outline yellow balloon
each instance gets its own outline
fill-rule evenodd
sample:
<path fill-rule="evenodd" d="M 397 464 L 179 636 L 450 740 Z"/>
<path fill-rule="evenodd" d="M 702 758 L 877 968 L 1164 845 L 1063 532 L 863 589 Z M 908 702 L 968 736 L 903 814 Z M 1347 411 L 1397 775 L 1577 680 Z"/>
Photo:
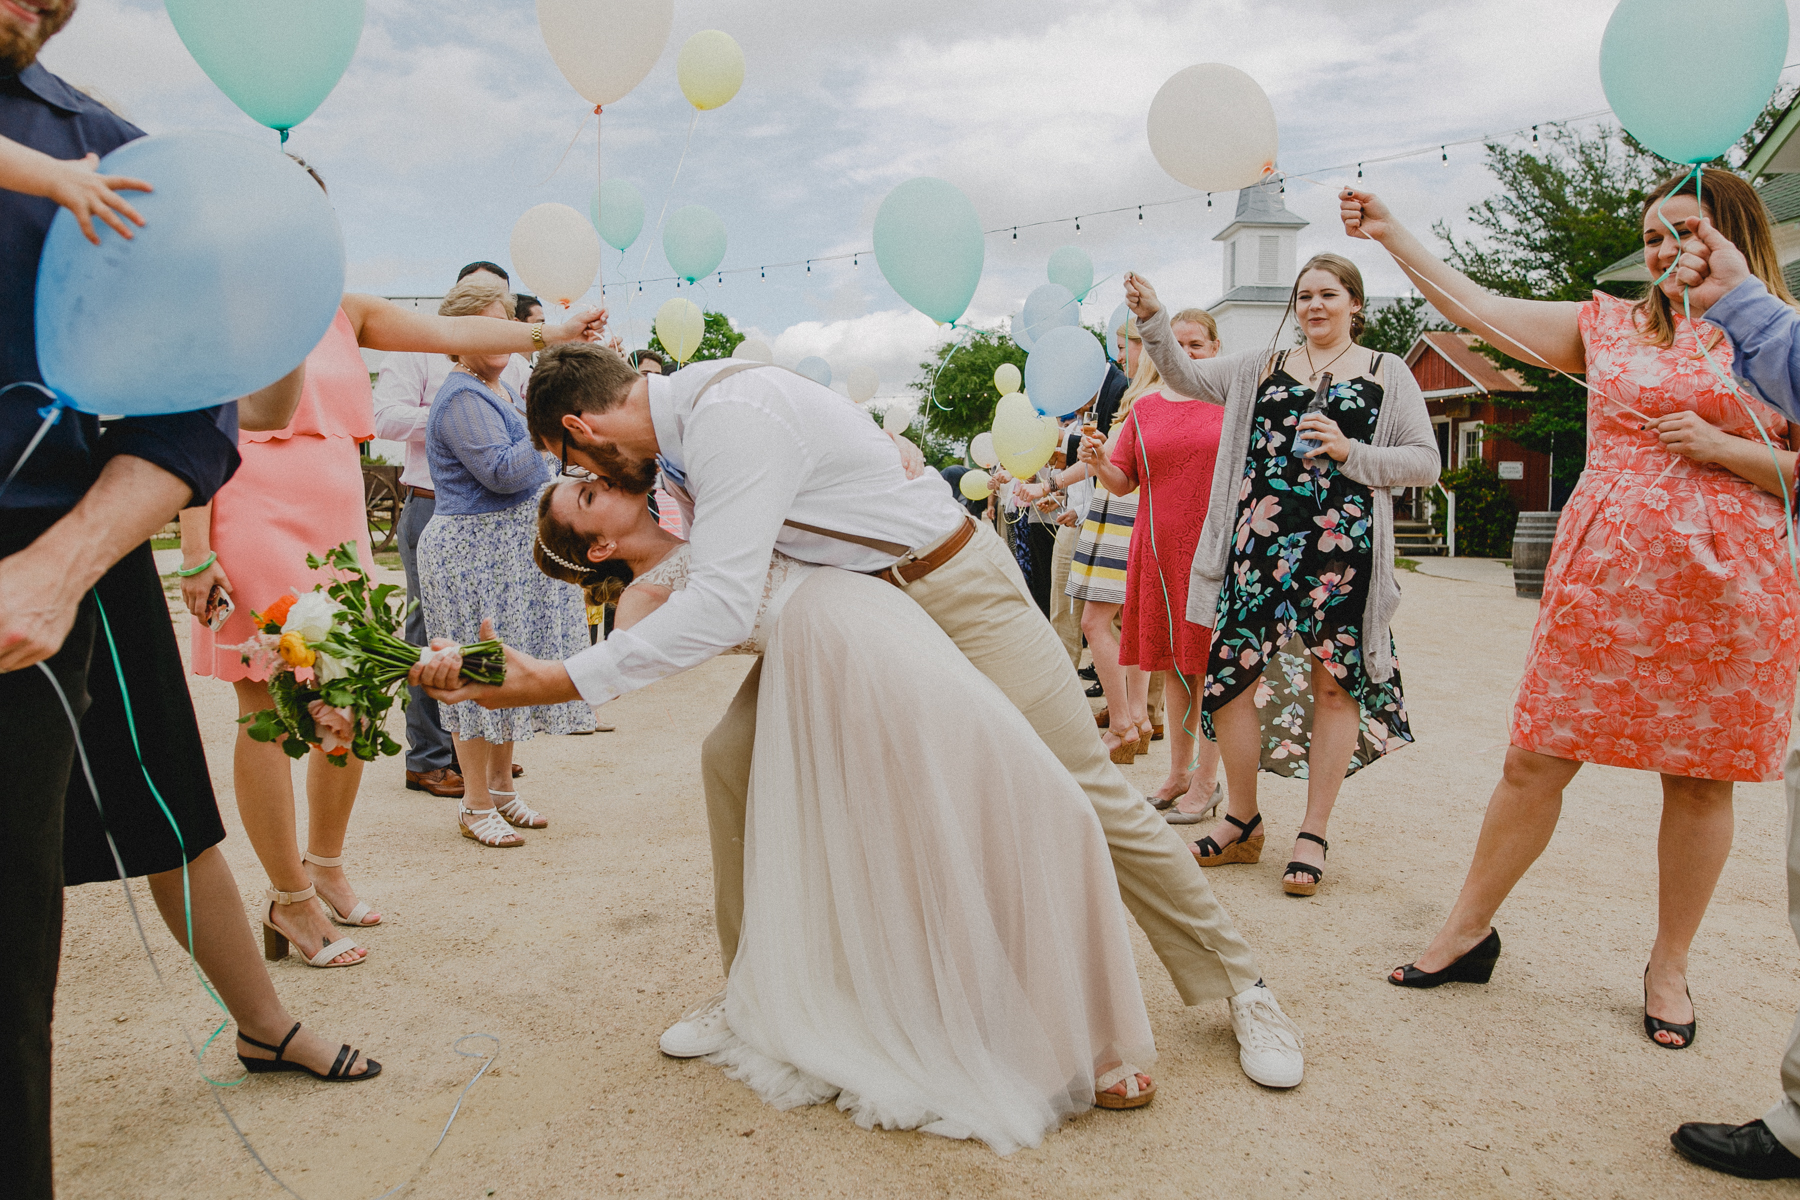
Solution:
<path fill-rule="evenodd" d="M 991 478 L 985 470 L 970 470 L 961 477 L 959 488 L 963 496 L 972 501 L 978 501 L 986 498 L 992 493 Z"/>
<path fill-rule="evenodd" d="M 704 111 L 721 107 L 736 95 L 743 81 L 745 68 L 744 53 L 732 37 L 718 30 L 705 30 L 695 34 L 687 40 L 679 54 L 677 66 L 678 82 L 683 93 L 696 108 Z"/>
<path fill-rule="evenodd" d="M 995 386 L 1002 396 L 1019 391 L 1023 382 L 1021 373 L 1018 367 L 1011 363 L 1003 363 L 996 371 L 994 377 Z"/>
<path fill-rule="evenodd" d="M 1022 391 L 1004 395 L 997 406 L 991 438 L 993 449 L 1001 464 L 1014 478 L 1029 479 L 1049 461 L 1055 445 L 1055 433 L 1048 431 L 1040 416 Z"/>
<path fill-rule="evenodd" d="M 685 298 L 671 298 L 660 307 L 654 321 L 655 332 L 665 348 L 681 363 L 688 361 L 698 349 L 705 332 L 703 313 L 699 307 Z"/>

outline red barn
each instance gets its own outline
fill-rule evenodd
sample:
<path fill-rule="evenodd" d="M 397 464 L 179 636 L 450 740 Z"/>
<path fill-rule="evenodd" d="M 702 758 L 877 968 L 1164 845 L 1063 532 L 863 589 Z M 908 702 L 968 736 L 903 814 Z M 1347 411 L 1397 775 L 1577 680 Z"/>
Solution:
<path fill-rule="evenodd" d="M 1444 468 L 1449 471 L 1477 457 L 1486 461 L 1506 482 L 1521 512 L 1551 510 L 1549 455 L 1521 448 L 1504 436 L 1507 426 L 1521 423 L 1529 415 L 1526 409 L 1495 402 L 1494 397 L 1527 399 L 1535 390 L 1514 372 L 1501 369 L 1473 346 L 1478 341 L 1474 335 L 1450 331 L 1423 333 L 1410 350 L 1405 360 L 1423 391 L 1438 440 Z"/>

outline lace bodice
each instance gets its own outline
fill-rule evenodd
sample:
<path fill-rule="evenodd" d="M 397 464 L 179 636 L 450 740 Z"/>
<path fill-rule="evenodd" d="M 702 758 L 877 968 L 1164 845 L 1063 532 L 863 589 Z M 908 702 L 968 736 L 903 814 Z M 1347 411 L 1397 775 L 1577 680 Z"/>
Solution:
<path fill-rule="evenodd" d="M 783 602 L 793 589 L 815 567 L 774 551 L 751 635 L 747 640 L 729 649 L 723 653 L 759 655 L 763 653 Z M 683 590 L 689 582 L 691 550 L 685 542 L 655 566 L 635 578 L 630 586 L 656 584 L 674 591 Z"/>

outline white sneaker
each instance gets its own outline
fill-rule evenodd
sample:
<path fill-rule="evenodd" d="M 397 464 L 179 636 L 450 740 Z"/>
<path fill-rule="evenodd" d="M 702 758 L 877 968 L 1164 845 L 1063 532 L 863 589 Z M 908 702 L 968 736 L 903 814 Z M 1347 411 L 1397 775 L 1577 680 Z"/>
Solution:
<path fill-rule="evenodd" d="M 670 1057 L 683 1059 L 700 1057 L 717 1052 L 727 1045 L 731 1037 L 725 1010 L 725 992 L 721 991 L 684 1016 L 662 1034 L 659 1043 L 662 1053 Z"/>
<path fill-rule="evenodd" d="M 1303 1037 L 1298 1027 L 1283 1011 L 1265 984 L 1261 981 L 1228 1001 L 1233 1028 L 1240 1045 L 1240 1066 L 1250 1079 L 1266 1087 L 1284 1089 L 1297 1086 L 1303 1079 Z"/>

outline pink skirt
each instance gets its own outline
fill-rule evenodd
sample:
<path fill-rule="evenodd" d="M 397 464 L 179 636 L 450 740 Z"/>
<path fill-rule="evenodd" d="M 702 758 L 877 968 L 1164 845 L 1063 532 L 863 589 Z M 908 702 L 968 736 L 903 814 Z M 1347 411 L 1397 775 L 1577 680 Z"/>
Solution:
<path fill-rule="evenodd" d="M 240 442 L 241 467 L 213 501 L 211 543 L 229 583 L 235 611 L 217 635 L 195 619 L 192 636 L 192 673 L 232 681 L 263 677 L 252 672 L 232 647 L 247 641 L 254 631 L 251 612 L 263 610 L 290 590 L 309 590 L 329 573 L 306 568 L 307 555 L 322 556 L 344 541 L 355 540 L 365 569 L 372 569 L 359 446 L 352 438 L 295 435 L 286 438 Z"/>

